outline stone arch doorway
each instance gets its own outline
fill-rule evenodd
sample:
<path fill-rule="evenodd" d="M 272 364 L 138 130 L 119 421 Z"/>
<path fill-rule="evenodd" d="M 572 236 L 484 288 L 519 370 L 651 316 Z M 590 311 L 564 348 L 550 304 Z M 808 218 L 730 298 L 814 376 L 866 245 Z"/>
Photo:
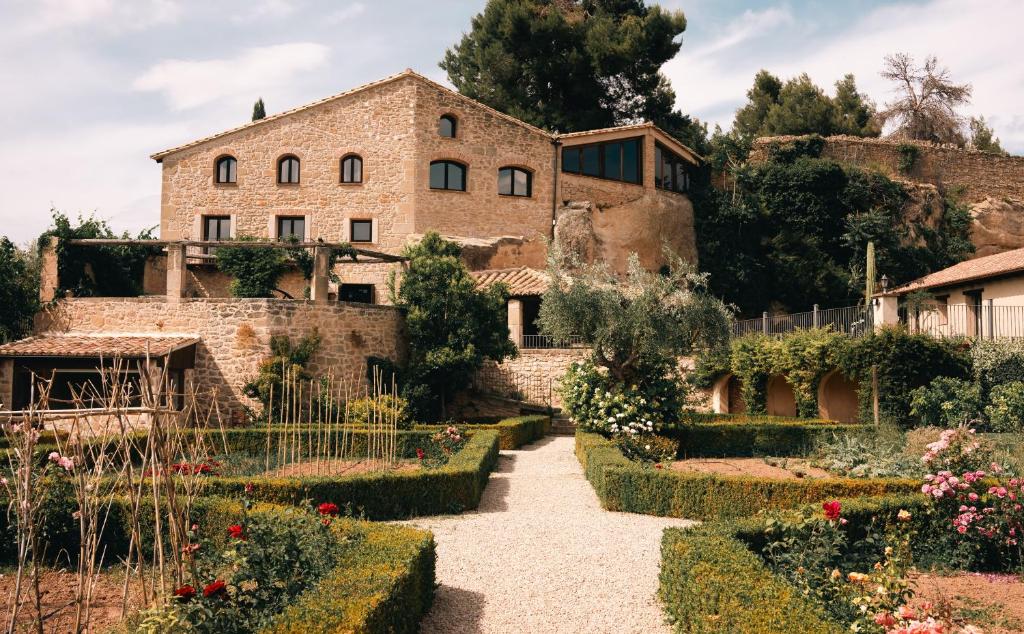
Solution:
<path fill-rule="evenodd" d="M 730 373 L 719 378 L 715 383 L 712 389 L 712 408 L 715 413 L 742 413 L 746 411 L 746 407 L 741 392 L 742 382 L 734 375 Z"/>
<path fill-rule="evenodd" d="M 817 397 L 820 417 L 841 422 L 856 422 L 858 418 L 859 407 L 858 400 L 858 382 L 849 379 L 837 370 L 833 370 L 824 376 L 819 383 Z"/>
<path fill-rule="evenodd" d="M 775 375 L 770 378 L 767 384 L 766 397 L 767 414 L 775 416 L 784 416 L 795 417 L 797 413 L 795 397 L 793 389 L 791 385 L 785 377 L 781 375 Z"/>

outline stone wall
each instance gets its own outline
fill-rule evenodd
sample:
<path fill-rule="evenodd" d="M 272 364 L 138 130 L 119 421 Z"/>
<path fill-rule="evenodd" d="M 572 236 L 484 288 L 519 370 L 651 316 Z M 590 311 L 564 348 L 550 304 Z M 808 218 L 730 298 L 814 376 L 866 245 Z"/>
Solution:
<path fill-rule="evenodd" d="M 987 197 L 1024 199 L 1024 157 L 999 155 L 916 141 L 902 141 L 844 136 L 826 137 L 822 157 L 879 170 L 895 178 L 903 178 L 932 184 L 946 191 L 955 190 L 960 192 L 964 200 L 969 203 L 979 202 Z M 800 137 L 781 136 L 756 139 L 750 155 L 752 163 L 765 160 L 768 146 L 774 143 L 784 143 Z M 899 170 L 901 155 L 900 146 L 909 143 L 919 148 L 917 158 L 912 169 L 905 174 Z"/>
<path fill-rule="evenodd" d="M 14 364 L 12 358 L 0 359 L 0 411 L 6 409 L 10 410 L 13 399 L 13 386 Z"/>
<path fill-rule="evenodd" d="M 243 405 L 252 403 L 241 394 L 242 384 L 255 374 L 259 362 L 269 354 L 271 336 L 286 335 L 294 342 L 316 331 L 321 337 L 321 346 L 310 361 L 310 371 L 317 375 L 329 373 L 354 385 L 362 385 L 365 380 L 366 358 L 371 355 L 403 360 L 406 355 L 403 311 L 393 307 L 337 302 L 318 304 L 308 301 L 257 299 L 192 299 L 170 306 L 164 298 L 80 298 L 64 300 L 40 314 L 37 320 L 37 331 L 100 333 L 177 333 L 199 335 L 194 376 L 195 385 L 203 390 L 218 389 L 219 403 L 237 419 Z"/>
<path fill-rule="evenodd" d="M 555 407 L 561 407 L 561 400 L 557 391 L 559 381 L 573 362 L 582 361 L 589 353 L 589 349 L 576 348 L 572 349 L 522 349 L 518 358 L 506 361 L 501 364 L 488 363 L 478 374 L 473 387 L 482 392 L 512 398 L 540 405 L 550 404 Z"/>

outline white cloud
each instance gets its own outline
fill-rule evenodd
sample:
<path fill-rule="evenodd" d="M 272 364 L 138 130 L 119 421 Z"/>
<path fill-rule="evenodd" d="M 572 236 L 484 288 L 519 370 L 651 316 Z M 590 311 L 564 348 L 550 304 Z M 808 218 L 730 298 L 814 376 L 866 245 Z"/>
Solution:
<path fill-rule="evenodd" d="M 175 110 L 182 110 L 221 100 L 243 96 L 247 99 L 283 86 L 293 81 L 298 73 L 313 70 L 325 64 L 330 49 L 325 45 L 309 42 L 293 43 L 246 49 L 234 57 L 224 59 L 194 60 L 169 59 L 158 62 L 135 80 L 132 86 L 137 90 L 163 93 Z"/>
<path fill-rule="evenodd" d="M 36 4 L 36 11 L 28 15 L 24 27 L 27 33 L 36 34 L 69 27 L 98 26 L 106 30 L 138 30 L 161 24 L 177 22 L 181 14 L 181 5 L 175 0 L 42 0 Z"/>
<path fill-rule="evenodd" d="M 355 2 L 347 6 L 332 12 L 325 21 L 329 24 L 338 24 L 357 17 L 365 12 L 366 6 L 360 2 Z"/>
<path fill-rule="evenodd" d="M 698 47 L 690 53 L 690 57 L 697 58 L 704 58 L 737 46 L 743 43 L 761 36 L 770 35 L 770 31 L 784 25 L 794 24 L 794 17 L 788 7 L 767 9 L 763 11 L 755 11 L 747 10 L 738 18 L 729 23 L 724 32 L 708 44 Z"/>
<path fill-rule="evenodd" d="M 262 0 L 253 3 L 245 10 L 241 13 L 233 16 L 232 21 L 238 23 L 264 19 L 278 19 L 286 17 L 295 12 L 296 6 L 292 0 Z"/>
<path fill-rule="evenodd" d="M 933 53 L 950 68 L 954 80 L 972 82 L 974 89 L 973 103 L 964 112 L 985 115 L 1008 148 L 1024 152 L 1024 118 L 1018 113 L 1024 101 L 1024 67 L 1011 52 L 1017 49 L 1020 25 L 1024 23 L 1024 2 L 1005 0 L 966 3 L 959 0 L 935 0 L 921 4 L 900 4 L 875 9 L 839 32 L 814 32 L 814 25 L 800 20 L 798 14 L 792 23 L 780 19 L 762 24 L 768 27 L 754 39 L 738 39 L 749 19 L 741 16 L 717 42 L 688 51 L 686 46 L 665 68 L 679 96 L 678 106 L 702 118 L 729 127 L 734 110 L 741 105 L 755 73 L 763 67 L 786 79 L 805 71 L 819 84 L 829 87 L 846 73 L 855 73 L 859 88 L 881 104 L 891 98 L 891 87 L 879 75 L 885 54 L 904 50 L 920 59 Z M 730 47 L 719 44 L 737 40 Z"/>

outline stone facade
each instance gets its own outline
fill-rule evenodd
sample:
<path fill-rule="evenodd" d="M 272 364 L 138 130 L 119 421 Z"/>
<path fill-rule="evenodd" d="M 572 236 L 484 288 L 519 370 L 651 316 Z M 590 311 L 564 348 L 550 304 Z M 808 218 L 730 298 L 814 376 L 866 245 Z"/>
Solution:
<path fill-rule="evenodd" d="M 517 359 L 507 360 L 500 364 L 488 363 L 478 374 L 475 380 L 475 386 L 479 391 L 499 396 L 512 398 L 539 405 L 561 406 L 561 399 L 558 393 L 558 384 L 572 363 L 584 360 L 589 354 L 589 349 L 583 348 L 565 349 L 522 349 Z"/>
<path fill-rule="evenodd" d="M 315 331 L 322 337 L 320 347 L 311 360 L 309 368 L 314 375 L 332 374 L 354 386 L 364 385 L 366 373 L 366 357 L 373 355 L 401 361 L 405 356 L 404 312 L 399 308 L 340 302 L 318 304 L 308 301 L 257 299 L 208 299 L 184 300 L 172 306 L 163 298 L 80 298 L 64 300 L 39 315 L 36 331 L 96 333 L 179 333 L 200 336 L 192 378 L 201 390 L 217 389 L 220 404 L 237 420 L 243 405 L 252 405 L 241 393 L 242 384 L 255 374 L 259 362 L 269 354 L 271 336 L 286 335 L 294 342 Z"/>

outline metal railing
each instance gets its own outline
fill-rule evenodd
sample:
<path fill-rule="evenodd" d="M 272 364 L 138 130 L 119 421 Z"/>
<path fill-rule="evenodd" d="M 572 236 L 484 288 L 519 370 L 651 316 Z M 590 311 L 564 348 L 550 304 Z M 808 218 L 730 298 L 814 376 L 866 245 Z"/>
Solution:
<path fill-rule="evenodd" d="M 472 387 L 482 393 L 550 408 L 552 404 L 553 390 L 553 381 L 549 376 L 528 374 L 515 371 L 507 367 L 489 364 L 480 369 L 473 377 Z"/>
<path fill-rule="evenodd" d="M 834 330 L 855 337 L 864 335 L 872 331 L 873 315 L 871 306 L 853 306 L 821 310 L 815 305 L 811 311 L 790 314 L 772 315 L 766 312 L 759 318 L 735 321 L 733 325 L 733 337 L 753 333 L 759 333 L 771 336 L 779 336 L 801 329 L 830 327 Z"/>
<path fill-rule="evenodd" d="M 1024 338 L 1024 306 L 1007 306 L 995 305 L 989 301 L 981 304 L 941 304 L 927 305 L 910 311 L 907 307 L 900 307 L 899 314 L 900 322 L 906 325 L 910 332 L 928 334 L 937 338 L 959 337 L 991 339 L 1010 338 Z"/>
<path fill-rule="evenodd" d="M 522 335 L 519 345 L 520 349 L 565 349 L 583 347 L 585 344 L 583 337 L 578 335 L 571 336 L 566 339 L 561 339 L 557 340 L 553 337 L 545 335 Z"/>

